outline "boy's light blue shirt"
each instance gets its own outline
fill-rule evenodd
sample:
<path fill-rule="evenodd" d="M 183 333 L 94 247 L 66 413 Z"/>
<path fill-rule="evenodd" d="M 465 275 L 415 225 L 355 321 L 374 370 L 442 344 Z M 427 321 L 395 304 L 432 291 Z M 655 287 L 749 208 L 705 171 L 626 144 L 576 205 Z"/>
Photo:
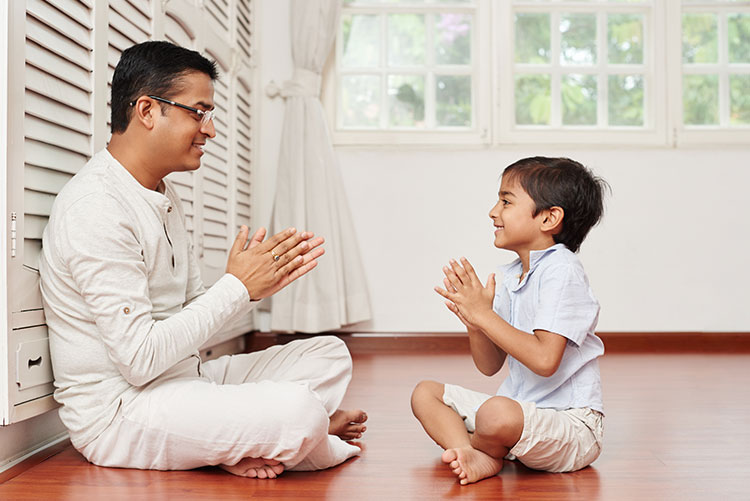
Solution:
<path fill-rule="evenodd" d="M 561 243 L 549 248 L 530 252 L 530 270 L 519 283 L 522 267 L 520 259 L 498 269 L 503 278 L 497 288 L 493 305 L 494 311 L 514 327 L 530 334 L 537 330 L 544 330 L 564 336 L 567 342 L 561 363 L 557 371 L 550 377 L 539 376 L 511 356 L 507 355 L 509 374 L 496 394 L 520 401 L 534 402 L 540 408 L 566 409 L 587 407 L 603 412 L 600 372 L 597 358 L 605 352 L 603 342 L 594 334 L 600 307 L 593 294 L 582 265 L 577 256 Z"/>

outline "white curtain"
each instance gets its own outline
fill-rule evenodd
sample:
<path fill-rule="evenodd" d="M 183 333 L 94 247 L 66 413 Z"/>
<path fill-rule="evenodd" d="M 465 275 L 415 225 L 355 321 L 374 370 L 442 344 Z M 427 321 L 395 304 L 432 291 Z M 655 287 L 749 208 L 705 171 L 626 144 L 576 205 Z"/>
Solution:
<path fill-rule="evenodd" d="M 338 160 L 334 152 L 324 112 L 319 98 L 323 65 L 331 50 L 338 28 L 341 0 L 291 0 L 291 34 L 292 56 L 295 70 L 292 79 L 284 84 L 280 91 L 286 102 L 278 171 L 277 189 L 273 208 L 272 229 L 278 231 L 289 226 L 311 231 L 326 238 L 325 253 L 315 270 L 271 297 L 271 329 L 276 331 L 321 332 L 336 329 L 344 325 L 367 320 L 371 317 L 369 297 L 355 233 L 339 170 Z"/>

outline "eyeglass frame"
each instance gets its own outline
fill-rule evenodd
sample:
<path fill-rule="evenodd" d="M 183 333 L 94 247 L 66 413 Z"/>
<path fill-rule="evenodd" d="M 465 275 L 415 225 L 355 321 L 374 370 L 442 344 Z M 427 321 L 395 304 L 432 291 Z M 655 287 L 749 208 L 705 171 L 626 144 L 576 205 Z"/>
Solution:
<path fill-rule="evenodd" d="M 201 119 L 201 126 L 205 126 L 208 122 L 213 120 L 215 116 L 215 110 L 203 110 L 186 105 L 170 100 L 160 97 L 153 95 L 148 95 L 149 98 L 168 104 L 185 109 L 192 112 L 196 113 Z M 135 105 L 136 101 L 132 101 L 130 104 L 131 106 Z"/>

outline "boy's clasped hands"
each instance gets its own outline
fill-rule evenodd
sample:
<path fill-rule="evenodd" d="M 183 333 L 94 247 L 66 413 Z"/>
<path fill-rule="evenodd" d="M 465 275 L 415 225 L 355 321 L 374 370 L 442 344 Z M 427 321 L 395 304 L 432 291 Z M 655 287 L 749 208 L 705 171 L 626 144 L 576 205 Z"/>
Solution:
<path fill-rule="evenodd" d="M 445 303 L 448 309 L 455 314 L 467 328 L 480 329 L 480 325 L 487 315 L 494 315 L 492 307 L 496 286 L 494 273 L 490 274 L 485 285 L 482 284 L 470 262 L 463 256 L 459 262 L 454 259 L 450 260 L 449 265 L 443 267 L 444 279 L 443 278 L 444 289 L 436 286 L 434 290 L 446 299 Z"/>

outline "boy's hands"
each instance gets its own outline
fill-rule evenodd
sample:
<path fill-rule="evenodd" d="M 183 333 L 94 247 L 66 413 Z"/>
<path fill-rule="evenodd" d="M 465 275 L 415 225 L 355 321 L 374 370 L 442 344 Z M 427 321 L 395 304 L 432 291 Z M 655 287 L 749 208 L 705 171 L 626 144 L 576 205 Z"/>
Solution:
<path fill-rule="evenodd" d="M 495 277 L 493 273 L 488 277 L 486 285 L 482 285 L 474 269 L 466 258 L 461 258 L 461 264 L 451 258 L 450 265 L 442 268 L 445 275 L 443 282 L 445 288 L 435 287 L 436 292 L 447 299 L 446 304 L 449 310 L 453 312 L 466 327 L 471 330 L 481 330 L 480 326 L 483 316 L 492 313 L 492 307 L 495 291 Z"/>
<path fill-rule="evenodd" d="M 318 248 L 325 240 L 321 237 L 313 238 L 313 234 L 309 232 L 298 233 L 295 228 L 289 228 L 265 240 L 266 228 L 259 228 L 248 243 L 249 229 L 243 225 L 229 253 L 226 271 L 240 279 L 247 289 L 251 299 L 256 300 L 268 297 L 311 270 L 317 265 L 316 259 L 325 253 L 322 248 Z"/>

